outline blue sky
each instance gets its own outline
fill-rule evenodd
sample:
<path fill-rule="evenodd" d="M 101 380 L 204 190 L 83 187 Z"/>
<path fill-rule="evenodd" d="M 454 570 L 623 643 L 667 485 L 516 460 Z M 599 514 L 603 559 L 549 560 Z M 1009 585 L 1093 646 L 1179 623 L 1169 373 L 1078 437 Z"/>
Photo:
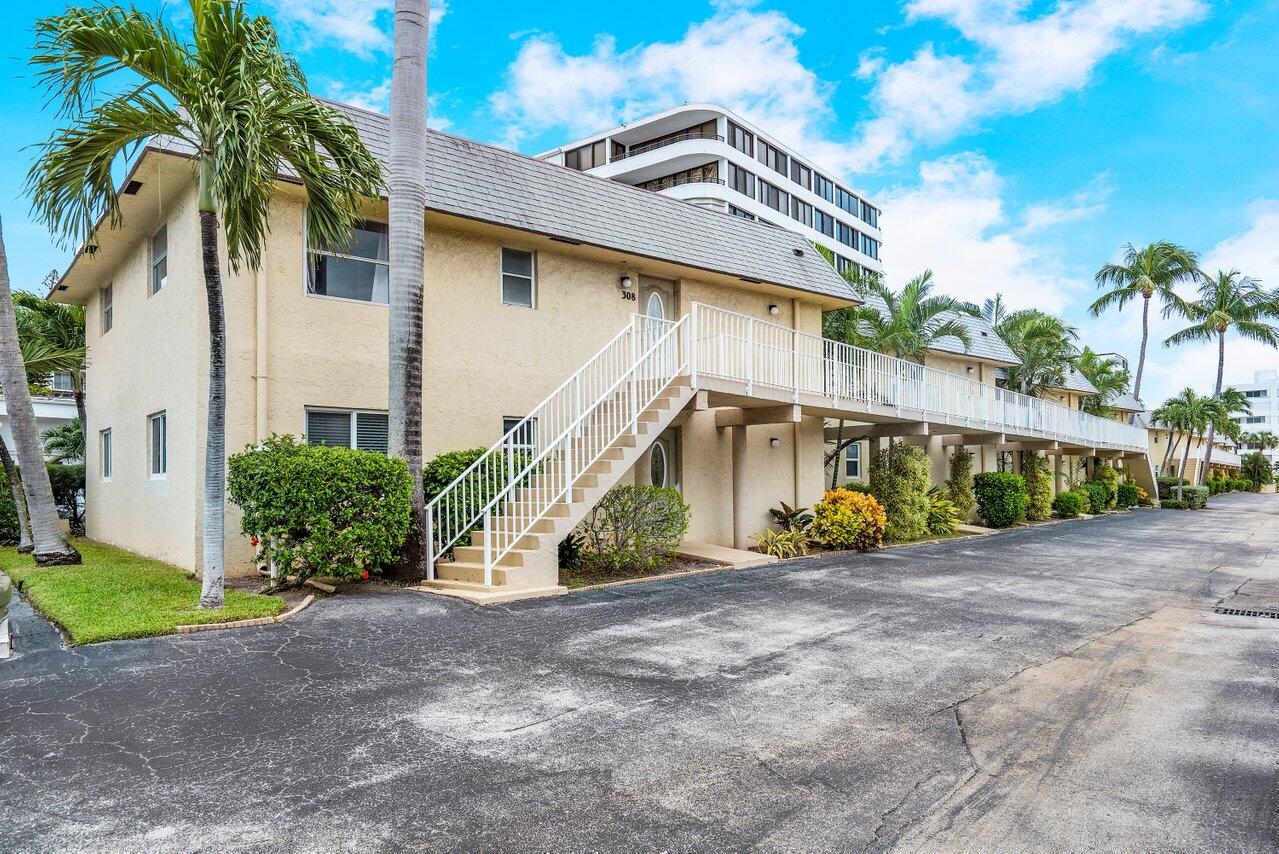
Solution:
<path fill-rule="evenodd" d="M 1279 0 L 1222 3 L 1203 0 L 911 0 L 907 2 L 655 2 L 591 6 L 547 0 L 539 4 L 453 1 L 436 7 L 430 74 L 433 123 L 452 132 L 533 153 L 575 136 L 687 100 L 716 101 L 745 114 L 871 195 L 884 208 L 884 260 L 894 283 L 932 266 L 943 290 L 974 301 L 1000 290 L 1014 306 L 1041 306 L 1062 313 L 1094 348 L 1135 354 L 1139 318 L 1134 311 L 1093 321 L 1086 316 L 1093 272 L 1128 242 L 1172 239 L 1199 251 L 1210 268 L 1237 267 L 1279 288 Z M 390 71 L 389 0 L 254 0 L 250 6 L 275 18 L 287 47 L 301 59 L 316 93 L 384 110 Z M 20 191 L 33 144 L 48 135 L 55 122 L 26 77 L 33 21 L 67 4 L 32 0 L 0 11 L 4 88 L 0 94 L 0 205 L 15 286 L 32 287 L 67 258 L 30 219 Z M 1204 347 L 1154 352 L 1144 398 L 1157 401 L 1188 384 L 1207 389 L 1216 363 Z M 1245 381 L 1256 368 L 1279 366 L 1279 355 L 1238 342 L 1228 352 L 1227 380 Z M 165 9 L 180 28 L 184 2 L 137 2 L 141 8 Z"/>

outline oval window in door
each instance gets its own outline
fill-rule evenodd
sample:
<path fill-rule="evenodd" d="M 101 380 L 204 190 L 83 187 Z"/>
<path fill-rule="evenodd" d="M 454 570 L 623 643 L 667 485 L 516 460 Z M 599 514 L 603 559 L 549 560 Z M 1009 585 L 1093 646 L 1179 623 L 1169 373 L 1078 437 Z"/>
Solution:
<path fill-rule="evenodd" d="M 665 319 L 664 302 L 663 298 L 660 292 L 654 291 L 650 293 L 647 301 L 646 312 L 647 316 L 651 318 L 660 320 Z"/>
<path fill-rule="evenodd" d="M 661 487 L 668 487 L 668 463 L 666 447 L 663 442 L 659 441 L 653 445 L 650 457 L 650 478 L 652 486 Z"/>

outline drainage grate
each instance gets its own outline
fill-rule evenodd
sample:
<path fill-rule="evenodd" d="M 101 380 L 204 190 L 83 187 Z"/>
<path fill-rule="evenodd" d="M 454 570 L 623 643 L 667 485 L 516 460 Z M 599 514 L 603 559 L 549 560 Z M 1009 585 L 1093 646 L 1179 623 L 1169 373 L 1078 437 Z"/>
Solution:
<path fill-rule="evenodd" d="M 1218 606 L 1213 611 L 1218 614 L 1279 619 L 1279 610 L 1273 610 L 1267 609 L 1263 610 L 1236 608 L 1222 606 Z"/>

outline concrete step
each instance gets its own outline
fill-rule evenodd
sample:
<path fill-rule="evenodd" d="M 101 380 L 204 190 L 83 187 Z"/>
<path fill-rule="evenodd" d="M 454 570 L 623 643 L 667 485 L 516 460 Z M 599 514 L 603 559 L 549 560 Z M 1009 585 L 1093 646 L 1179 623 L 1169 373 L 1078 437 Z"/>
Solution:
<path fill-rule="evenodd" d="M 459 546 L 454 549 L 454 557 L 456 563 L 474 563 L 482 566 L 484 561 L 484 549 L 481 541 L 481 545 Z M 513 548 L 499 559 L 498 565 L 510 567 L 523 567 L 525 563 L 525 557 L 534 555 L 535 550 Z"/>

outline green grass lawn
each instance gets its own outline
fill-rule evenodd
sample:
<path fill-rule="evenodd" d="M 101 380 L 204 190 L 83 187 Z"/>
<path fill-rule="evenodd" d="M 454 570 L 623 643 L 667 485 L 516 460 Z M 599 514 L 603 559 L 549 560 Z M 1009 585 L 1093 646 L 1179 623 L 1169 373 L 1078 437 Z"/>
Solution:
<path fill-rule="evenodd" d="M 155 636 L 173 633 L 178 625 L 222 622 L 276 615 L 285 608 L 282 598 L 227 590 L 226 607 L 216 610 L 199 610 L 200 584 L 179 568 L 93 541 L 80 539 L 73 542 L 83 557 L 83 565 L 38 568 L 29 555 L 21 555 L 13 548 L 0 549 L 0 568 L 21 586 L 22 596 L 44 615 L 62 626 L 77 645 L 109 640 Z"/>

